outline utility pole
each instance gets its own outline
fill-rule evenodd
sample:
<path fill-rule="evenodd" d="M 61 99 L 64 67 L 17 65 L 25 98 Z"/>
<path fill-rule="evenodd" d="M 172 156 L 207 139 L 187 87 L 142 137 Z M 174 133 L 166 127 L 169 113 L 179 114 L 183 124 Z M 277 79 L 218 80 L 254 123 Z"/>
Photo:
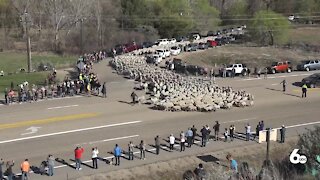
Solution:
<path fill-rule="evenodd" d="M 266 161 L 268 165 L 270 165 L 269 161 L 270 163 L 269 149 L 270 151 L 270 130 L 272 129 L 268 128 L 265 130 L 267 130 L 266 139 L 267 144 L 267 148 Z"/>
<path fill-rule="evenodd" d="M 28 73 L 32 72 L 31 54 L 31 44 L 29 32 L 29 25 L 28 21 L 29 23 L 28 17 L 27 19 L 28 14 L 26 11 L 24 14 L 25 18 L 26 28 L 27 46 L 27 61 L 28 69 Z"/>
<path fill-rule="evenodd" d="M 81 55 L 83 55 L 83 18 L 81 18 L 80 21 L 80 42 L 81 44 L 80 43 L 81 49 Z"/>

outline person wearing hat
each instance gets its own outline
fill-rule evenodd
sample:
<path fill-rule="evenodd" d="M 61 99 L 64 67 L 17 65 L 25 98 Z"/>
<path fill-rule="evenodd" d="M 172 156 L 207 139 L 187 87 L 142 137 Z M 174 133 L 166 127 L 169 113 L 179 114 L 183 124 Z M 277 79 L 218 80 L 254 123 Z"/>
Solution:
<path fill-rule="evenodd" d="M 285 141 L 285 133 L 286 129 L 284 125 L 283 124 L 280 130 L 280 143 L 284 143 Z"/>

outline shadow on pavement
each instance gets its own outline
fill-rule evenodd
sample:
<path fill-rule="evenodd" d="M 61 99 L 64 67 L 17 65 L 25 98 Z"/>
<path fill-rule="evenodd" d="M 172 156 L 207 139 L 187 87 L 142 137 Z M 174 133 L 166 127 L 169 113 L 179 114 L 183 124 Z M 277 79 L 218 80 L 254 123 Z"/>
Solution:
<path fill-rule="evenodd" d="M 85 166 L 93 169 L 94 167 L 82 162 L 81 161 L 81 165 L 84 165 Z M 71 161 L 76 162 L 74 159 L 68 159 Z"/>
<path fill-rule="evenodd" d="M 55 161 L 60 163 L 64 165 L 66 165 L 74 169 L 76 169 L 76 167 L 70 164 L 63 159 L 57 158 L 56 157 Z"/>

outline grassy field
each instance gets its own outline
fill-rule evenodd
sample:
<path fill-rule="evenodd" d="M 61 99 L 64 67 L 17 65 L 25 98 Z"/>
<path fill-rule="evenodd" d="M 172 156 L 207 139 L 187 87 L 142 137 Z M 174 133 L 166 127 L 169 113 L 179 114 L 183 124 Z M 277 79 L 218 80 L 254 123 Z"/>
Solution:
<path fill-rule="evenodd" d="M 33 73 L 20 73 L 2 77 L 0 77 L 0 94 L 3 94 L 5 89 L 6 88 L 10 89 L 11 83 L 12 81 L 14 85 L 14 88 L 16 88 L 18 84 L 20 84 L 25 81 L 28 81 L 30 85 L 34 84 L 41 85 L 45 83 L 45 78 L 47 77 L 48 73 L 49 72 L 37 72 Z"/>
<path fill-rule="evenodd" d="M 15 87 L 22 82 L 27 81 L 31 84 L 41 85 L 44 84 L 45 80 L 50 72 L 43 72 L 23 73 L 19 73 L 19 69 L 23 68 L 27 71 L 27 65 L 26 54 L 22 53 L 10 52 L 0 52 L 0 71 L 3 70 L 6 76 L 0 77 L 0 96 L 4 96 L 3 95 L 5 88 L 10 88 L 11 82 L 13 82 Z M 48 63 L 53 65 L 57 69 L 65 68 L 74 66 L 78 57 L 73 56 L 63 57 L 51 54 L 36 54 L 32 56 L 32 66 L 35 71 L 41 62 L 46 65 Z"/>
<path fill-rule="evenodd" d="M 18 72 L 21 68 L 23 68 L 27 70 L 27 58 L 26 53 L 8 52 L 1 52 L 0 55 L 0 70 L 3 70 L 6 74 Z M 74 56 L 70 56 L 64 57 L 52 54 L 36 54 L 32 55 L 32 66 L 35 71 L 38 67 L 40 63 L 44 63 L 45 64 L 49 63 L 53 65 L 56 69 L 69 67 L 75 64 L 77 59 L 78 58 Z"/>

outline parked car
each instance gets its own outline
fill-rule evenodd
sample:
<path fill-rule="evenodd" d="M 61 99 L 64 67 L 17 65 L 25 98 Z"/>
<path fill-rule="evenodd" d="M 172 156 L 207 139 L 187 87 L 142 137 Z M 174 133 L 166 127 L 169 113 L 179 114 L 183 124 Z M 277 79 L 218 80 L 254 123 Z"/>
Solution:
<path fill-rule="evenodd" d="M 154 52 L 157 54 L 162 58 L 166 58 L 165 51 L 164 49 L 158 49 Z"/>
<path fill-rule="evenodd" d="M 208 49 L 208 44 L 206 43 L 202 43 L 202 42 L 198 44 L 198 49 L 202 49 L 203 50 Z"/>
<path fill-rule="evenodd" d="M 153 46 L 154 45 L 156 44 L 152 42 L 147 41 L 149 42 L 143 42 L 142 44 L 142 48 L 149 48 Z"/>
<path fill-rule="evenodd" d="M 198 44 L 194 43 L 192 43 L 191 45 L 190 43 L 191 49 L 191 51 L 197 51 L 198 47 Z"/>
<path fill-rule="evenodd" d="M 213 40 L 207 40 L 208 47 L 216 47 L 218 45 L 217 41 Z"/>
<path fill-rule="evenodd" d="M 124 53 L 128 53 L 134 51 L 138 49 L 138 47 L 134 41 L 133 43 L 129 43 L 124 45 L 123 48 Z"/>
<path fill-rule="evenodd" d="M 288 73 L 292 72 L 292 66 L 290 61 L 286 61 L 282 62 L 273 62 L 271 65 L 271 67 L 267 67 L 269 73 L 276 74 L 274 73 L 283 72 L 288 72 Z"/>
<path fill-rule="evenodd" d="M 212 31 L 208 31 L 207 33 L 207 37 L 210 36 L 214 36 L 216 34 Z"/>
<path fill-rule="evenodd" d="M 307 60 L 303 61 L 299 64 L 297 66 L 297 70 L 307 71 L 320 69 L 320 60 Z"/>
<path fill-rule="evenodd" d="M 146 62 L 149 63 L 154 64 L 158 64 L 162 61 L 162 57 L 159 56 L 159 54 L 154 54 L 147 56 Z"/>
<path fill-rule="evenodd" d="M 193 40 L 200 40 L 200 38 L 201 38 L 199 34 L 193 34 L 192 36 Z"/>
<path fill-rule="evenodd" d="M 169 43 L 168 39 L 158 39 L 156 43 L 156 45 L 160 46 L 164 45 L 168 45 Z"/>
<path fill-rule="evenodd" d="M 117 45 L 116 45 L 114 49 L 116 50 L 116 54 L 121 55 L 119 54 L 123 54 L 123 46 L 119 44 Z"/>
<path fill-rule="evenodd" d="M 309 76 L 303 79 L 302 79 L 301 83 L 303 84 L 301 85 L 305 84 L 310 88 L 315 88 L 320 86 L 320 73 L 316 73 L 314 74 Z"/>
<path fill-rule="evenodd" d="M 170 52 L 172 56 L 173 54 L 175 56 L 181 53 L 181 48 L 178 46 L 174 46 L 170 48 Z"/>
<path fill-rule="evenodd" d="M 243 64 L 233 64 L 229 65 L 226 69 L 227 73 L 227 76 L 231 76 L 232 71 L 234 68 L 235 72 L 235 75 L 237 75 L 241 74 L 245 76 L 247 71 L 247 69 L 245 65 Z"/>
<path fill-rule="evenodd" d="M 168 40 L 169 42 L 169 44 L 173 44 L 177 42 L 178 41 L 174 38 L 172 38 Z"/>

